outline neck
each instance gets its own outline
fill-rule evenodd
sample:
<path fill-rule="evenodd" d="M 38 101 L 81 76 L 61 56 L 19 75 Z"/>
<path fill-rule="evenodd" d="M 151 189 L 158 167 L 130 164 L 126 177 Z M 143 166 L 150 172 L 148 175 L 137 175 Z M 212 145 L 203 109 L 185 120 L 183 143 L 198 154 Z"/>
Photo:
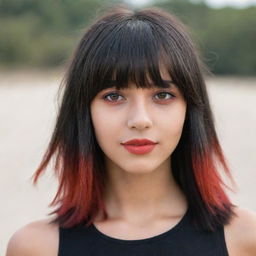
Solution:
<path fill-rule="evenodd" d="M 105 202 L 107 211 L 109 218 L 113 219 L 138 221 L 143 220 L 148 220 L 154 218 L 165 216 L 180 216 L 184 214 L 187 208 L 187 203 L 183 193 L 174 180 L 172 175 L 172 171 L 170 167 L 170 161 L 169 159 L 155 170 L 148 173 L 131 173 L 118 169 L 117 167 L 108 169 L 108 179 L 105 196 Z"/>

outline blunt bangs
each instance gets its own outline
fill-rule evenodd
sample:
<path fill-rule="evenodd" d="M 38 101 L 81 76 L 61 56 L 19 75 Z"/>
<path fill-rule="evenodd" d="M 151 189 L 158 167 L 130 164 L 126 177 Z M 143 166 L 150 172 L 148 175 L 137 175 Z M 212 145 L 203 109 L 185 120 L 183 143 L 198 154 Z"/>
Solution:
<path fill-rule="evenodd" d="M 85 62 L 82 77 L 89 77 L 84 84 L 86 88 L 87 97 L 89 96 L 89 102 L 102 90 L 113 87 L 117 89 L 123 89 L 128 87 L 130 83 L 135 84 L 137 88 L 150 88 L 154 87 L 165 88 L 172 86 L 176 86 L 187 100 L 186 95 L 190 95 L 189 88 L 192 82 L 189 78 L 189 66 L 196 66 L 188 61 L 192 53 L 188 52 L 186 46 L 182 47 L 179 43 L 187 45 L 188 43 L 181 33 L 177 34 L 174 28 L 170 27 L 173 31 L 169 31 L 169 34 L 158 26 L 156 22 L 148 17 L 136 13 L 132 16 L 125 17 L 121 22 L 113 22 L 109 24 L 100 23 L 98 29 L 97 42 L 91 39 L 91 44 L 88 48 L 88 53 L 84 53 Z M 171 80 L 169 81 L 164 80 L 160 73 L 163 67 L 170 76 Z M 86 40 L 81 40 L 87 43 Z"/>
<path fill-rule="evenodd" d="M 115 87 L 118 89 L 128 88 L 130 82 L 131 83 L 135 84 L 137 88 L 150 88 L 155 86 L 157 87 L 168 88 L 170 84 L 163 80 L 160 73 L 161 59 L 160 45 L 149 24 L 142 20 L 134 20 L 130 19 L 121 23 L 113 27 L 112 33 L 108 34 L 101 43 L 100 47 L 95 47 L 95 54 L 92 54 L 93 58 L 91 62 L 93 72 L 92 75 L 93 81 L 97 81 L 90 90 L 95 95 L 101 90 L 111 87 Z"/>

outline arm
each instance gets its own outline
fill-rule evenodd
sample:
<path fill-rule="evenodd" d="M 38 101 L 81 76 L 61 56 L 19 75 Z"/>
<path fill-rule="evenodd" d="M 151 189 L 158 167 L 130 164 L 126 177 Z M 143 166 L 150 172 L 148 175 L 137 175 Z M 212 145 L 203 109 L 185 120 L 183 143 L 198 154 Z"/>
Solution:
<path fill-rule="evenodd" d="M 225 237 L 227 246 L 230 256 L 256 256 L 256 214 L 255 212 L 245 208 L 236 208 L 235 212 L 236 212 L 237 216 L 232 220 L 230 224 L 225 227 Z"/>
<path fill-rule="evenodd" d="M 50 225 L 44 220 L 40 221 L 36 221 L 28 224 L 18 230 L 13 234 L 8 243 L 7 248 L 6 256 L 36 256 L 34 255 L 41 256 L 58 256 L 58 227 Z"/>

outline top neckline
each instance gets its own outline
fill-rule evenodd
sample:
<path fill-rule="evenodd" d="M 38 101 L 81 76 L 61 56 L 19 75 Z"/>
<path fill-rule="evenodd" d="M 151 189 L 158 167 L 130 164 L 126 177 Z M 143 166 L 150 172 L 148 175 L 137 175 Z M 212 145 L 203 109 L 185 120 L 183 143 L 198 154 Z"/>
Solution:
<path fill-rule="evenodd" d="M 93 223 L 91 225 L 93 231 L 102 238 L 108 241 L 113 242 L 125 244 L 141 244 L 153 242 L 157 241 L 164 238 L 168 235 L 176 233 L 183 225 L 185 221 L 188 217 L 189 210 L 188 208 L 186 212 L 183 216 L 178 222 L 177 224 L 168 230 L 164 232 L 154 236 L 146 238 L 133 240 L 129 240 L 121 239 L 109 236 L 99 231 Z"/>

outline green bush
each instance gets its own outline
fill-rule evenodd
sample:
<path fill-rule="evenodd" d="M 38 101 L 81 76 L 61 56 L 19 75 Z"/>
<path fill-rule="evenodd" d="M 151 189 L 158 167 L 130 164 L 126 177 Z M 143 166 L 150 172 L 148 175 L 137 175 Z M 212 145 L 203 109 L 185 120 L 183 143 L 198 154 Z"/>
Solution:
<path fill-rule="evenodd" d="M 66 0 L 58 1 L 46 0 L 42 1 L 26 0 L 1 0 L 0 5 L 0 65 L 28 65 L 40 67 L 55 66 L 63 65 L 77 44 L 87 24 L 91 22 L 97 13 L 98 8 L 104 9 L 106 2 L 102 0 Z M 255 30 L 256 24 L 256 7 L 241 9 L 228 8 L 216 9 L 209 8 L 203 1 L 191 2 L 187 0 L 158 0 L 153 4 L 177 15 L 190 28 L 190 33 L 202 53 L 203 59 L 214 73 L 221 74 L 256 75 L 256 34 Z M 121 0 L 111 0 L 108 4 L 121 2 Z"/>

